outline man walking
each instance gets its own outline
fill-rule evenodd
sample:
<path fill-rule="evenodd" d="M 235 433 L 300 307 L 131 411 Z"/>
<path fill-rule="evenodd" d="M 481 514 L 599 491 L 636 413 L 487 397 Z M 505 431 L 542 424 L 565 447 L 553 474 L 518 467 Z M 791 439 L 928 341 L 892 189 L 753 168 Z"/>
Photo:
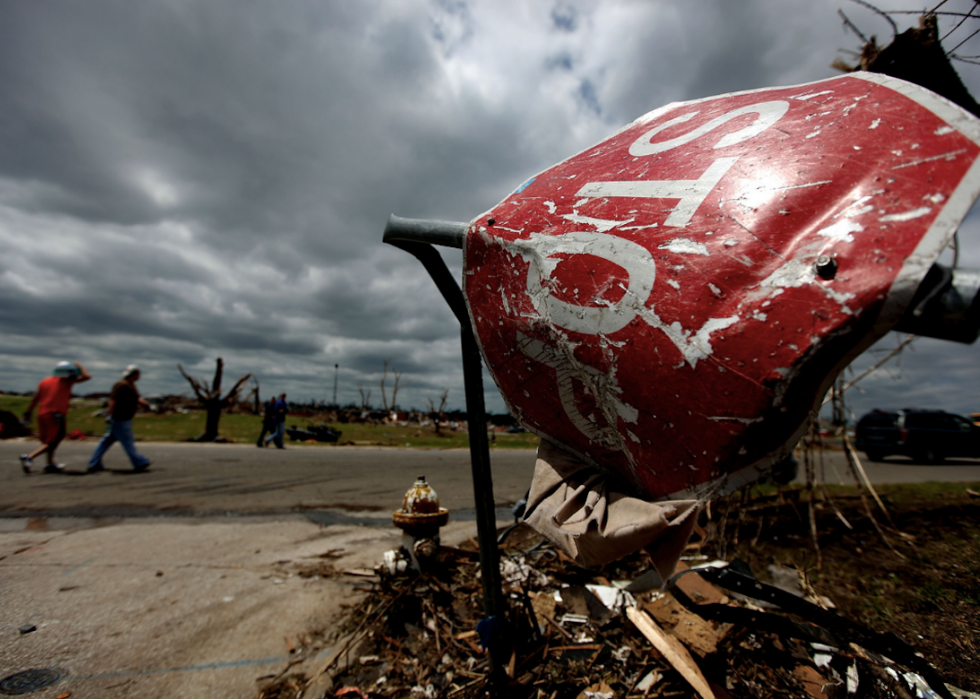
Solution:
<path fill-rule="evenodd" d="M 132 431 L 132 421 L 139 406 L 150 408 L 149 403 L 140 396 L 135 384 L 141 376 L 139 366 L 129 364 L 123 372 L 123 378 L 113 386 L 107 408 L 107 430 L 89 460 L 88 472 L 93 473 L 105 470 L 102 459 L 107 450 L 117 441 L 121 443 L 136 471 L 145 471 L 151 464 L 151 460 L 137 452 Z"/>
<path fill-rule="evenodd" d="M 24 415 L 24 422 L 29 423 L 34 409 L 38 408 L 37 422 L 39 438 L 42 444 L 32 452 L 19 457 L 24 474 L 30 474 L 34 459 L 43 454 L 47 454 L 47 464 L 44 471 L 48 473 L 56 473 L 64 470 L 66 465 L 55 463 L 55 451 L 66 434 L 66 421 L 73 385 L 89 380 L 92 376 L 78 363 L 64 361 L 57 364 L 52 376 L 41 381 Z"/>
<path fill-rule="evenodd" d="M 265 436 L 275 431 L 275 420 L 276 398 L 272 396 L 264 405 L 264 411 L 262 429 L 256 445 L 258 447 L 266 447 Z"/>
<path fill-rule="evenodd" d="M 268 442 L 273 441 L 278 449 L 284 449 L 284 436 L 286 416 L 288 412 L 288 407 L 286 403 L 286 395 L 284 392 L 275 403 L 274 414 L 274 429 L 270 436 L 265 440 L 264 444 L 268 445 Z"/>

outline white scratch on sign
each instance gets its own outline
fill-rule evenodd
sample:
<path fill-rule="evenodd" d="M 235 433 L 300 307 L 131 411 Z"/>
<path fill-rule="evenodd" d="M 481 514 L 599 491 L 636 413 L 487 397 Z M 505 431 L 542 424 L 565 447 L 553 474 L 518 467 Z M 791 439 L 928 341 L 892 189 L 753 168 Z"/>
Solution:
<path fill-rule="evenodd" d="M 811 260 L 797 258 L 787 262 L 759 284 L 761 288 L 773 289 L 769 293 L 770 298 L 782 293 L 783 289 L 788 288 L 800 287 L 813 284 L 815 280 L 815 274 Z M 852 315 L 853 311 L 845 304 L 854 297 L 853 293 L 835 291 L 830 285 L 814 284 L 818 289 L 841 306 L 841 312 Z M 769 300 L 760 304 L 764 306 L 769 305 Z"/>
<path fill-rule="evenodd" d="M 821 229 L 817 234 L 824 237 L 845 242 L 853 242 L 854 239 L 851 233 L 863 231 L 864 227 L 855 221 L 846 219 L 825 228 Z"/>
<path fill-rule="evenodd" d="M 617 428 L 617 417 L 635 425 L 639 415 L 636 409 L 624 403 L 619 397 L 622 392 L 616 381 L 614 368 L 607 374 L 583 363 L 574 356 L 574 347 L 566 344 L 551 345 L 517 332 L 518 347 L 526 356 L 555 370 L 559 399 L 567 416 L 574 426 L 588 438 L 609 449 L 624 452 L 631 464 L 633 460 L 622 435 Z M 577 405 L 574 381 L 581 382 L 584 391 L 595 398 L 596 405 L 606 424 L 600 426 L 593 415 L 582 415 Z"/>
<path fill-rule="evenodd" d="M 791 98 L 801 101 L 806 101 L 824 95 L 833 94 L 834 90 L 828 90 L 814 93 L 808 93 L 794 96 Z"/>
<path fill-rule="evenodd" d="M 675 238 L 662 245 L 658 246 L 658 249 L 662 249 L 679 254 L 693 254 L 706 256 L 710 256 L 708 249 L 704 244 L 684 238 Z"/>
<path fill-rule="evenodd" d="M 590 225 L 600 232 L 606 232 L 624 224 L 630 223 L 635 220 L 633 217 L 623 221 L 615 220 L 608 220 L 595 218 L 579 215 L 577 210 L 573 210 L 573 214 L 566 214 L 561 217 L 572 223 Z"/>
<path fill-rule="evenodd" d="M 882 222 L 902 222 L 916 219 L 931 213 L 931 207 L 925 206 L 911 211 L 883 216 L 878 220 Z"/>
<path fill-rule="evenodd" d="M 819 186 L 832 183 L 832 180 L 825 180 L 821 181 L 817 181 L 809 183 L 772 187 L 761 187 L 757 188 L 757 191 L 762 192 L 769 191 L 773 192 L 778 191 L 783 191 L 804 188 Z"/>
<path fill-rule="evenodd" d="M 793 259 L 783 265 L 760 283 L 760 287 L 768 287 L 780 289 L 785 288 L 799 287 L 811 283 L 815 275 L 812 264 L 800 259 Z"/>
<path fill-rule="evenodd" d="M 940 154 L 930 157 L 908 162 L 893 167 L 892 170 L 901 169 L 934 161 L 943 159 L 952 160 L 958 155 L 965 153 L 967 149 L 964 148 Z"/>

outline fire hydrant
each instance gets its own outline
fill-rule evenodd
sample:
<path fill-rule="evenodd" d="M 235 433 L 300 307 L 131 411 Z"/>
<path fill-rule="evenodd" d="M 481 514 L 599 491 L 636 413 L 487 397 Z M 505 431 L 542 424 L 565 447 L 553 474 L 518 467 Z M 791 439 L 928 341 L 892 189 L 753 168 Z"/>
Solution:
<path fill-rule="evenodd" d="M 421 563 L 434 557 L 439 547 L 439 529 L 448 522 L 449 514 L 448 509 L 440 507 L 438 496 L 426 481 L 424 476 L 420 476 L 404 496 L 402 509 L 393 513 L 393 523 L 404 531 L 403 548 L 409 552 L 412 567 L 421 571 Z"/>

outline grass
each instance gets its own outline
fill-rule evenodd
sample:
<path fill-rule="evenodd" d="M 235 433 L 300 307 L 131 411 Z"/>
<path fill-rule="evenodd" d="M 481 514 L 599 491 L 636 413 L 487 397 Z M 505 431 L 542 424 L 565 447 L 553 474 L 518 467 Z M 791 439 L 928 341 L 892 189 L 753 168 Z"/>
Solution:
<path fill-rule="evenodd" d="M 332 427 L 343 432 L 339 444 L 348 444 L 413 447 L 418 448 L 469 448 L 469 437 L 467 432 L 453 432 L 444 428 L 442 436 L 436 435 L 432 427 L 328 423 Z M 205 412 L 194 411 L 186 414 L 171 413 L 162 415 L 146 414 L 137 415 L 133 423 L 133 429 L 138 441 L 154 441 L 173 442 L 186 441 L 203 433 L 205 425 Z M 230 442 L 253 443 L 261 431 L 262 420 L 260 416 L 236 413 L 227 413 L 222 416 L 219 427 L 219 434 Z M 73 399 L 67 421 L 69 432 L 78 429 L 90 435 L 101 435 L 105 429 L 104 417 L 97 414 L 103 407 L 101 402 Z M 509 434 L 497 433 L 492 435 L 491 449 L 515 448 L 534 449 L 538 444 L 538 437 L 529 433 Z M 31 400 L 26 396 L 0 395 L 0 410 L 7 410 L 18 416 L 22 415 Z M 304 428 L 315 420 L 291 415 L 286 425 Z M 290 443 L 305 446 L 302 442 Z"/>

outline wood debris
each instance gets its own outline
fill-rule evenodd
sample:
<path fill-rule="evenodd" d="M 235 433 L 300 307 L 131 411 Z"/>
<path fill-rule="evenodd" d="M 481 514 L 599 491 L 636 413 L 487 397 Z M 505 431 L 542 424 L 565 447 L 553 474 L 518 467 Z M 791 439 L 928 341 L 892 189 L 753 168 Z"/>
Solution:
<path fill-rule="evenodd" d="M 862 697 L 900 697 L 902 688 L 866 654 L 855 648 L 835 651 L 815 650 L 812 643 L 742 626 L 712 622 L 683 607 L 670 593 L 655 590 L 632 596 L 619 589 L 648 569 L 650 559 L 641 552 L 594 571 L 579 567 L 529 529 L 520 527 L 508 538 L 501 552 L 509 572 L 505 589 L 510 609 L 510 636 L 515 642 L 502 669 L 505 687 L 496 694 L 517 699 L 596 699 L 608 697 L 712 697 L 730 699 L 792 696 L 831 699 L 845 696 L 848 672 L 860 675 Z M 284 671 L 277 682 L 264 682 L 259 699 L 284 696 L 320 699 L 356 687 L 363 697 L 462 698 L 493 696 L 490 664 L 476 628 L 484 615 L 477 549 L 474 541 L 459 548 L 442 547 L 434 564 L 420 575 L 377 575 L 367 596 L 349 614 L 341 636 L 329 654 L 320 653 L 318 661 Z M 726 592 L 691 572 L 678 579 L 677 589 L 698 604 L 747 606 Z M 297 684 L 298 669 L 305 671 L 304 682 Z"/>

